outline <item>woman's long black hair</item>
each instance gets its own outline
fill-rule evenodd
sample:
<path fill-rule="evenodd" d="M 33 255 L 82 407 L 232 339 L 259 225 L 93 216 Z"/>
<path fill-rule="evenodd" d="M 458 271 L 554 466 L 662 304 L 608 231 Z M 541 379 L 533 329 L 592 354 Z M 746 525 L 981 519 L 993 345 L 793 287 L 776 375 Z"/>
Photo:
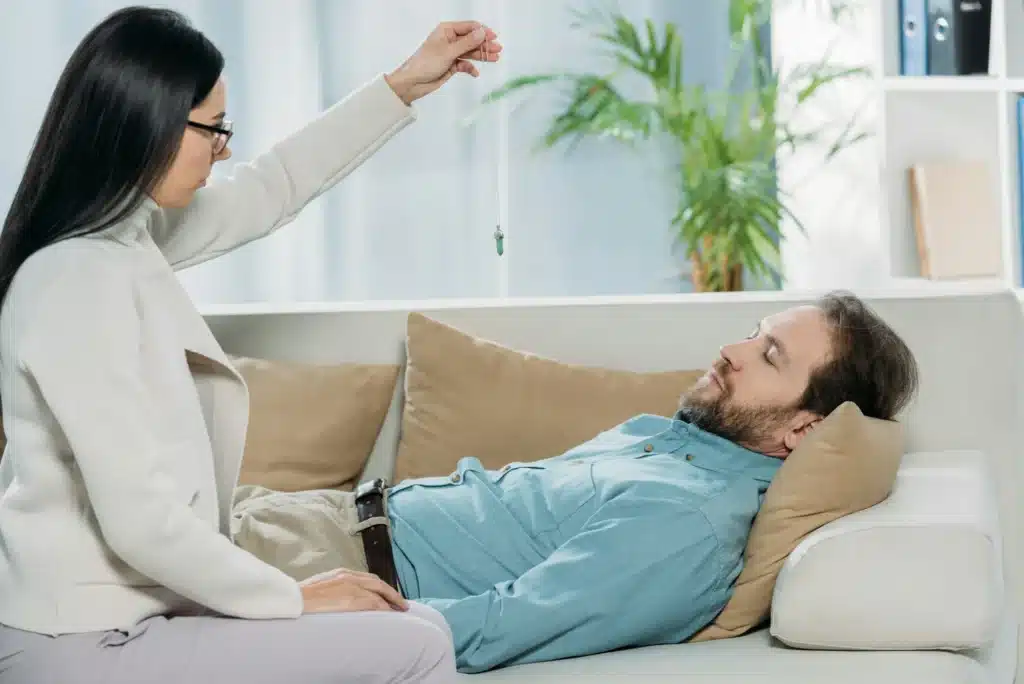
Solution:
<path fill-rule="evenodd" d="M 53 93 L 18 188 L 0 234 L 0 303 L 4 300 L 17 270 L 35 252 L 66 237 L 93 233 L 104 229 L 133 213 L 166 172 L 178 150 L 190 111 L 205 99 L 220 77 L 225 62 L 220 51 L 181 14 L 167 9 L 128 7 L 114 12 L 90 31 L 73 52 Z"/>

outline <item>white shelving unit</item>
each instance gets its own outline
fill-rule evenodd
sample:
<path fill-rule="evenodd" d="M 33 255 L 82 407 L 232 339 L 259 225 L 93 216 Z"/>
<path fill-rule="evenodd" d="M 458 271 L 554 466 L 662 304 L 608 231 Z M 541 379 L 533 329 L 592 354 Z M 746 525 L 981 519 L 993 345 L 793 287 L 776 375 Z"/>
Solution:
<path fill-rule="evenodd" d="M 780 187 L 793 199 L 789 202 L 807 229 L 807 239 L 784 225 L 783 261 L 789 288 L 898 286 L 910 288 L 955 287 L 958 283 L 922 278 L 911 206 L 908 168 L 915 163 L 942 160 L 983 160 L 988 166 L 999 208 L 997 226 L 968 226 L 964 229 L 997 231 L 1001 241 L 1002 271 L 996 278 L 976 279 L 963 285 L 1012 286 L 1024 300 L 1022 273 L 1017 100 L 1024 92 L 1024 0 L 993 0 L 989 74 L 984 75 L 901 77 L 899 0 L 863 0 L 853 16 L 836 25 L 822 8 L 829 2 L 794 2 L 778 3 L 773 11 L 772 57 L 779 67 L 815 61 L 827 55 L 837 63 L 871 66 L 873 79 L 832 85 L 825 102 L 807 116 L 808 127 L 829 120 L 840 122 L 858 110 L 872 135 L 867 144 L 843 153 L 823 168 L 807 172 L 813 152 L 779 156 Z"/>
<path fill-rule="evenodd" d="M 1000 205 L 999 226 L 965 226 L 965 230 L 998 230 L 1001 240 L 1003 269 L 996 282 L 1021 289 L 1020 198 L 1017 98 L 1024 93 L 1024 4 L 1018 0 L 993 0 L 989 74 L 984 75 L 907 77 L 900 75 L 900 20 L 897 0 L 880 0 L 877 22 L 880 39 L 877 44 L 881 52 L 876 80 L 880 95 L 878 123 L 882 191 L 880 211 L 884 235 L 888 235 L 890 274 L 895 279 L 920 278 L 907 172 L 910 165 L 931 160 L 983 160 L 988 164 Z"/>

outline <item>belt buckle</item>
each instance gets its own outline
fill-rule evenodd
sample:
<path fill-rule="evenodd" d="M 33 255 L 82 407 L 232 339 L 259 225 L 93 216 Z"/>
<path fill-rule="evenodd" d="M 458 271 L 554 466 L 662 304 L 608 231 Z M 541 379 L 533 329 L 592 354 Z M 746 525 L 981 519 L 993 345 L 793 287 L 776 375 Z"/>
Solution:
<path fill-rule="evenodd" d="M 388 486 L 387 480 L 383 478 L 378 478 L 370 481 L 362 483 L 357 487 L 355 500 L 358 502 L 375 495 L 380 495 L 383 497 L 384 493 Z"/>

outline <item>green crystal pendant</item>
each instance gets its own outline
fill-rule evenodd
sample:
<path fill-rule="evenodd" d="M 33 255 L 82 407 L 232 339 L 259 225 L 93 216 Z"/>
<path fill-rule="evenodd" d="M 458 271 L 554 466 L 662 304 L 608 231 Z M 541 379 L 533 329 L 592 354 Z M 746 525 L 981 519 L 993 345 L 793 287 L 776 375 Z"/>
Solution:
<path fill-rule="evenodd" d="M 504 234 L 501 230 L 499 225 L 494 234 L 495 243 L 498 256 L 502 256 L 504 252 Z"/>

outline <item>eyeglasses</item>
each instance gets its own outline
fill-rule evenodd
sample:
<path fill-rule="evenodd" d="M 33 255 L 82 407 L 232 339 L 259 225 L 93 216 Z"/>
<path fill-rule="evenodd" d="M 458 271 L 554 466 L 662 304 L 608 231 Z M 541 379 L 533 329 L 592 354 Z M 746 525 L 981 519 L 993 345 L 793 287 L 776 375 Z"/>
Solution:
<path fill-rule="evenodd" d="M 187 121 L 187 125 L 191 126 L 197 129 L 209 132 L 215 134 L 214 140 L 213 151 L 214 155 L 220 154 L 226 147 L 233 134 L 233 123 L 228 120 L 224 120 L 221 126 L 215 126 L 191 121 Z"/>

